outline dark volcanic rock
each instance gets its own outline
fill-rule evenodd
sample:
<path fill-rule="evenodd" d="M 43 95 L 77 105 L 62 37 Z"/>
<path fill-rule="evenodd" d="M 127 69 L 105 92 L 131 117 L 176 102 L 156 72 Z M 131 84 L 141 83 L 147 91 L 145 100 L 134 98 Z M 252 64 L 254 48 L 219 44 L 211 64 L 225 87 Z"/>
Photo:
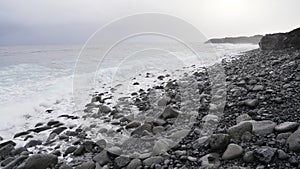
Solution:
<path fill-rule="evenodd" d="M 75 168 L 76 169 L 95 169 L 96 167 L 95 163 L 93 162 L 87 162 L 83 163 Z"/>
<path fill-rule="evenodd" d="M 291 48 L 300 49 L 300 28 L 299 28 L 287 33 L 283 33 L 269 34 L 263 37 L 259 43 L 260 48 L 263 50 L 280 50 L 288 48 Z"/>
<path fill-rule="evenodd" d="M 276 152 L 276 150 L 277 149 L 266 146 L 261 147 L 259 148 L 254 151 L 254 155 L 258 160 L 262 162 L 267 163 L 271 162 L 271 161 L 273 158 Z"/>
<path fill-rule="evenodd" d="M 211 149 L 216 150 L 222 150 L 226 149 L 227 146 L 230 142 L 230 136 L 227 134 L 213 134 L 210 138 L 209 140 L 209 144 L 211 148 Z"/>
<path fill-rule="evenodd" d="M 25 148 L 35 147 L 33 146 L 41 145 L 42 143 L 42 141 L 38 140 L 31 140 L 25 145 Z"/>
<path fill-rule="evenodd" d="M 15 138 L 29 134 L 29 132 L 27 131 L 23 132 L 22 132 L 15 134 L 13 138 Z"/>
<path fill-rule="evenodd" d="M 58 160 L 57 156 L 50 154 L 36 154 L 31 156 L 25 161 L 24 168 L 25 169 L 45 169 L 54 167 L 58 162 Z"/>

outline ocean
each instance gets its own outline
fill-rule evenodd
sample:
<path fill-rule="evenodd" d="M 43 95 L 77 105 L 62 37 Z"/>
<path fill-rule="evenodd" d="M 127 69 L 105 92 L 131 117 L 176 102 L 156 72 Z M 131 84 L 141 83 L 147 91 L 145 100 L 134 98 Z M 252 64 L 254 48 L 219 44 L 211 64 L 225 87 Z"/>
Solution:
<path fill-rule="evenodd" d="M 78 57 L 82 50 L 82 46 L 10 46 L 8 47 L 0 47 L 0 114 L 1 118 L 0 127 L 0 136 L 6 139 L 10 139 L 17 132 L 23 131 L 33 127 L 36 123 L 50 120 L 61 114 L 74 114 L 81 115 L 75 105 L 73 88 L 74 89 L 73 79 L 75 70 L 78 65 Z M 155 50 L 139 51 L 129 57 L 125 60 L 122 52 L 118 52 L 107 57 L 100 63 L 97 71 L 83 71 L 78 74 L 85 77 L 92 73 L 94 83 L 87 87 L 86 98 L 90 99 L 89 93 L 98 90 L 106 90 L 113 85 L 132 83 L 132 77 L 151 70 L 158 72 L 179 69 L 183 66 L 195 64 L 194 58 L 188 53 L 179 49 L 170 55 L 166 54 L 166 51 Z M 221 44 L 216 45 L 210 45 L 214 52 L 202 51 L 208 58 L 211 55 L 217 55 L 220 59 L 235 56 L 245 51 L 258 48 L 258 45 L 242 44 L 244 45 Z M 131 90 L 125 85 L 127 92 L 115 93 L 121 95 L 127 95 Z M 89 51 L 92 56 L 99 48 L 93 47 Z M 88 60 L 84 66 L 89 67 L 88 64 L 98 62 L 93 60 Z M 144 81 L 145 87 L 150 87 L 152 82 Z M 89 100 L 80 100 L 82 108 Z M 179 57 L 180 62 L 172 56 L 175 55 Z M 54 110 L 53 113 L 47 113 L 46 110 Z M 89 123 L 79 120 L 78 123 Z M 108 83 L 112 81 L 116 83 Z"/>

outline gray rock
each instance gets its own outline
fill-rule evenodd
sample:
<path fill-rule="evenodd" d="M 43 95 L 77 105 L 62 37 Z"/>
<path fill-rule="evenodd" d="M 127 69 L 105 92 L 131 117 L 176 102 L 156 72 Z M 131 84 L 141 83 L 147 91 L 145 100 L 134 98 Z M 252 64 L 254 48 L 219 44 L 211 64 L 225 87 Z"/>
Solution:
<path fill-rule="evenodd" d="M 260 91 L 264 90 L 264 86 L 262 85 L 256 85 L 251 89 L 254 91 Z"/>
<path fill-rule="evenodd" d="M 4 140 L 2 139 L 4 138 L 0 136 L 0 141 Z"/>
<path fill-rule="evenodd" d="M 255 160 L 254 151 L 249 151 L 245 153 L 243 157 L 243 161 L 249 163 L 253 162 Z"/>
<path fill-rule="evenodd" d="M 143 132 L 146 131 L 151 131 L 152 129 L 152 125 L 151 125 L 147 123 L 144 124 L 135 129 L 131 134 L 132 135 L 141 135 L 139 136 L 143 135 Z"/>
<path fill-rule="evenodd" d="M 114 156 L 118 156 L 122 154 L 122 149 L 121 148 L 117 146 L 114 146 L 109 148 L 108 147 L 107 152 L 110 154 L 108 155 Z"/>
<path fill-rule="evenodd" d="M 215 153 L 211 153 L 209 154 L 208 154 L 200 158 L 201 163 L 201 167 L 204 169 L 217 169 L 219 168 L 221 163 L 220 164 L 219 155 Z"/>
<path fill-rule="evenodd" d="M 249 132 L 251 133 L 252 131 L 252 127 L 253 129 L 252 123 L 249 121 L 243 121 L 238 124 L 231 127 L 227 130 L 228 133 L 233 139 L 238 140 L 241 138 L 244 133 L 248 131 Z"/>
<path fill-rule="evenodd" d="M 237 124 L 243 121 L 248 121 L 253 119 L 247 114 L 243 114 L 241 115 L 236 118 L 236 122 Z"/>
<path fill-rule="evenodd" d="M 156 155 L 164 153 L 168 151 L 170 147 L 170 144 L 168 144 L 172 141 L 171 140 L 165 139 L 161 139 L 157 141 L 156 141 L 153 147 L 153 155 Z"/>
<path fill-rule="evenodd" d="M 144 165 L 149 166 L 153 165 L 154 164 L 158 164 L 164 162 L 164 158 L 160 156 L 154 156 L 152 157 L 151 157 L 147 159 L 146 158 L 143 162 Z"/>
<path fill-rule="evenodd" d="M 73 168 L 65 164 L 59 167 L 61 168 L 58 169 L 73 169 Z"/>
<path fill-rule="evenodd" d="M 285 122 L 283 123 L 282 123 L 278 125 L 275 127 L 275 131 L 280 132 L 286 132 L 297 129 L 299 127 L 299 123 L 295 122 Z"/>
<path fill-rule="evenodd" d="M 265 121 L 261 121 L 253 122 L 253 134 L 260 136 L 264 136 L 272 133 L 276 125 L 277 124 L 272 121 L 268 120 L 263 120 Z"/>
<path fill-rule="evenodd" d="M 282 160 L 288 159 L 289 157 L 289 155 L 287 153 L 282 150 L 277 150 L 278 158 Z"/>
<path fill-rule="evenodd" d="M 286 133 L 281 133 L 277 135 L 276 140 L 284 140 L 288 139 L 288 138 L 292 133 L 293 132 L 288 132 Z"/>
<path fill-rule="evenodd" d="M 259 103 L 258 99 L 248 99 L 244 101 L 244 104 L 247 106 L 251 108 L 255 108 Z"/>
<path fill-rule="evenodd" d="M 162 97 L 162 98 L 158 100 L 157 105 L 162 107 L 167 105 L 167 104 L 170 100 L 170 98 L 168 97 Z"/>
<path fill-rule="evenodd" d="M 31 140 L 25 145 L 25 148 L 35 147 L 33 146 L 41 145 L 42 143 L 42 141 L 38 140 Z"/>
<path fill-rule="evenodd" d="M 11 154 L 14 149 L 14 146 L 10 144 L 8 144 L 6 145 L 1 148 L 0 149 L 0 159 L 5 157 Z"/>
<path fill-rule="evenodd" d="M 24 147 L 18 147 L 20 148 L 16 148 L 16 149 L 12 151 L 12 155 L 18 155 L 22 153 L 23 151 L 27 151 L 28 150 Z"/>
<path fill-rule="evenodd" d="M 111 112 L 112 111 L 111 108 L 105 105 L 100 105 L 99 107 L 99 111 L 97 112 L 107 114 Z"/>
<path fill-rule="evenodd" d="M 297 129 L 296 131 L 289 136 L 286 142 L 286 143 L 289 147 L 289 150 L 292 151 L 296 152 L 300 152 L 300 129 Z"/>
<path fill-rule="evenodd" d="M 135 159 L 131 160 L 131 162 L 127 165 L 126 169 L 136 169 L 141 166 L 142 166 L 142 161 L 139 159 Z"/>
<path fill-rule="evenodd" d="M 180 113 L 178 110 L 176 110 L 169 106 L 167 106 L 164 110 L 160 116 L 160 118 L 165 119 L 173 118 L 177 118 Z"/>
<path fill-rule="evenodd" d="M 73 155 L 78 156 L 80 156 L 84 154 L 85 152 L 85 146 L 84 145 L 80 145 L 73 153 Z"/>
<path fill-rule="evenodd" d="M 23 131 L 25 132 L 22 132 L 15 134 L 13 138 L 15 138 L 23 136 L 29 134 L 29 132 L 27 131 Z"/>
<path fill-rule="evenodd" d="M 12 169 L 17 166 L 17 165 L 21 163 L 26 159 L 28 158 L 28 155 L 22 155 L 20 156 L 16 158 L 17 157 L 15 157 L 11 159 L 13 160 L 3 166 L 6 166 L 2 169 Z M 6 161 L 2 161 L 1 163 L 2 167 L 3 165 L 5 162 Z"/>
<path fill-rule="evenodd" d="M 50 154 L 36 154 L 31 156 L 25 161 L 24 165 L 24 169 L 45 169 L 54 167 L 58 162 L 58 160 L 57 156 Z"/>
<path fill-rule="evenodd" d="M 153 127 L 153 133 L 156 134 L 162 133 L 165 129 L 163 126 L 155 126 L 157 127 Z"/>
<path fill-rule="evenodd" d="M 209 138 L 210 137 L 205 136 L 201 137 L 196 140 L 192 143 L 192 147 L 193 149 L 197 149 L 209 142 Z"/>
<path fill-rule="evenodd" d="M 140 124 L 142 123 L 135 121 L 131 121 L 133 122 L 128 123 L 125 128 L 128 129 L 132 128 L 136 128 L 142 125 Z"/>
<path fill-rule="evenodd" d="M 227 146 L 230 142 L 230 136 L 227 134 L 215 134 L 211 135 L 211 136 L 209 140 L 209 144 L 211 148 L 211 149 L 216 150 L 222 150 L 226 149 Z"/>
<path fill-rule="evenodd" d="M 120 157 L 117 157 L 114 161 L 117 167 L 120 168 L 121 168 L 125 166 L 130 162 L 130 158 L 128 157 L 122 156 L 118 156 Z"/>
<path fill-rule="evenodd" d="M 95 161 L 95 162 L 100 164 L 102 166 L 110 162 L 111 162 L 111 160 L 106 150 L 104 150 L 98 154 L 97 155 L 93 157 L 93 161 Z"/>
<path fill-rule="evenodd" d="M 262 162 L 267 163 L 271 162 L 277 150 L 276 148 L 272 148 L 267 146 L 262 146 L 262 147 L 255 149 L 254 154 L 254 155 L 258 160 Z"/>
<path fill-rule="evenodd" d="M 96 145 L 100 147 L 101 148 L 106 148 L 106 144 L 107 144 L 105 140 L 103 139 L 99 140 L 96 142 Z"/>
<path fill-rule="evenodd" d="M 229 144 L 225 152 L 223 153 L 222 158 L 224 160 L 230 160 L 238 158 L 242 156 L 243 152 L 243 148 L 240 146 L 236 144 Z"/>
<path fill-rule="evenodd" d="M 83 163 L 75 168 L 76 169 L 95 169 L 96 167 L 95 163 L 93 162 L 87 162 Z"/>
<path fill-rule="evenodd" d="M 64 156 L 68 156 L 66 155 L 73 153 L 77 148 L 75 146 L 72 146 L 68 147 L 65 151 Z"/>

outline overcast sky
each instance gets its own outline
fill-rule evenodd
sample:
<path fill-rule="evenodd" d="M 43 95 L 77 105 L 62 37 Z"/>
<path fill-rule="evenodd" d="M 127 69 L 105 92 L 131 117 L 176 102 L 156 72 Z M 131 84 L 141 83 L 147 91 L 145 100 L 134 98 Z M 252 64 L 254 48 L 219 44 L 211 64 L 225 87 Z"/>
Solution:
<path fill-rule="evenodd" d="M 300 0 L 0 0 L 0 45 L 9 45 L 62 44 L 82 44 L 100 27 L 114 19 L 137 13 L 148 12 L 159 12 L 169 14 L 184 19 L 195 26 L 208 38 L 216 37 L 250 35 L 289 31 L 300 26 Z"/>

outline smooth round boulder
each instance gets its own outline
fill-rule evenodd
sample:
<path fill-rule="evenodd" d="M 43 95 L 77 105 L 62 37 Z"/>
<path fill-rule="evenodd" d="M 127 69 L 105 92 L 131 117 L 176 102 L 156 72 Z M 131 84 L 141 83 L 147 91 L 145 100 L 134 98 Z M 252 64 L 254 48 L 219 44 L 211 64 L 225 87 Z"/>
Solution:
<path fill-rule="evenodd" d="M 229 144 L 227 147 L 227 148 L 223 154 L 222 157 L 223 160 L 230 160 L 238 158 L 242 156 L 243 152 L 243 148 L 240 146 L 236 144 Z"/>
<path fill-rule="evenodd" d="M 282 123 L 278 125 L 275 127 L 275 131 L 280 132 L 286 132 L 294 130 L 298 128 L 299 127 L 299 123 L 295 122 L 286 122 Z"/>
<path fill-rule="evenodd" d="M 36 154 L 31 156 L 25 161 L 24 165 L 24 169 L 45 169 L 54 167 L 58 162 L 58 157 L 52 154 Z"/>

